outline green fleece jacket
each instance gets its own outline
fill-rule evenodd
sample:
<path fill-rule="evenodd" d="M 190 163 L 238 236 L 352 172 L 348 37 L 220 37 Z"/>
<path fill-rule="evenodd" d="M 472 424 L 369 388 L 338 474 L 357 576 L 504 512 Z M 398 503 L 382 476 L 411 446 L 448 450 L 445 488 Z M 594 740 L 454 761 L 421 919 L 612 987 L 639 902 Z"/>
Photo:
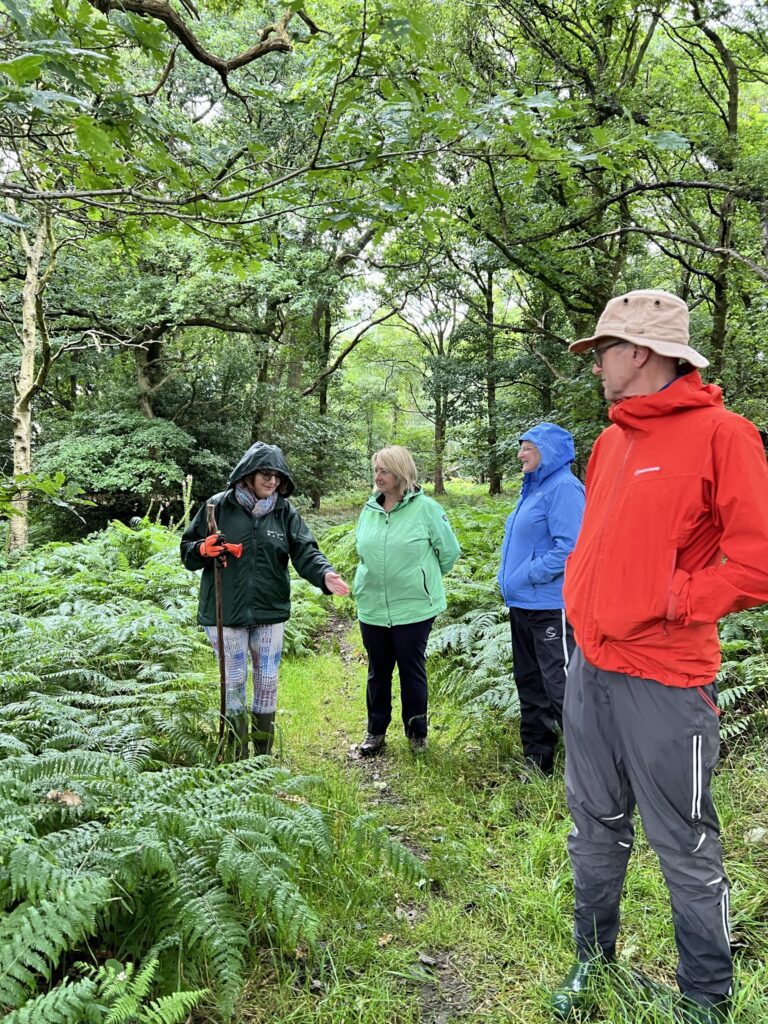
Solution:
<path fill-rule="evenodd" d="M 460 553 L 460 546 L 440 505 L 419 489 L 406 495 L 388 514 L 380 502 L 381 495 L 375 492 L 362 509 L 357 525 L 356 540 L 359 562 L 353 586 L 359 620 L 367 624 L 389 627 L 423 621 L 446 610 L 446 598 L 441 576 L 452 568 Z"/>

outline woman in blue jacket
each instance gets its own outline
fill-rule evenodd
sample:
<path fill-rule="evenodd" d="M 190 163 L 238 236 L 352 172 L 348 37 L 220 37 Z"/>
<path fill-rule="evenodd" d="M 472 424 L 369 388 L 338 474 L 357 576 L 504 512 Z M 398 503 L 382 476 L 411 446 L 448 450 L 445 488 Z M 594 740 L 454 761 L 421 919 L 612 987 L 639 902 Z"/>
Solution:
<path fill-rule="evenodd" d="M 515 681 L 520 701 L 520 736 L 526 763 L 548 775 L 552 773 L 557 734 L 555 727 L 562 728 L 562 708 L 567 668 L 574 646 L 573 632 L 565 617 L 562 589 L 565 562 L 577 539 L 584 508 L 584 486 L 569 468 L 576 454 L 571 434 L 553 423 L 543 422 L 522 435 L 518 454 L 524 474 L 520 499 L 507 520 L 498 581 L 510 617 Z"/>

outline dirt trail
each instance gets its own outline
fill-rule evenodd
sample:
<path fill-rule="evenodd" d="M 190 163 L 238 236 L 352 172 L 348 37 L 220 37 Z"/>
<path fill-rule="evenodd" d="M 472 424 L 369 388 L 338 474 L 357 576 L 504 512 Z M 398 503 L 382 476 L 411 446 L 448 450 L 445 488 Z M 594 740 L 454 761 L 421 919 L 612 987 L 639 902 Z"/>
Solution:
<path fill-rule="evenodd" d="M 446 1024 L 463 1019 L 471 1012 L 472 999 L 471 989 L 449 951 L 425 948 L 419 952 L 413 979 L 402 982 L 419 1006 L 419 1024 Z M 405 805 L 399 785 L 402 771 L 408 771 L 409 763 L 386 749 L 381 755 L 369 758 L 359 756 L 359 746 L 364 737 L 364 721 L 361 721 L 361 735 L 347 746 L 344 762 L 346 770 L 356 781 L 361 781 L 371 806 L 381 808 L 383 817 Z M 335 614 L 330 618 L 323 635 L 338 652 L 342 665 L 338 692 L 343 698 L 360 699 L 359 665 L 365 663 L 365 654 L 351 642 L 350 621 Z M 405 825 L 385 824 L 391 835 L 423 863 L 429 861 L 429 852 L 407 833 Z M 395 918 L 414 929 L 425 917 L 427 910 L 423 904 L 404 901 L 394 911 Z M 328 734 L 328 756 L 336 761 L 339 757 L 338 740 L 345 731 L 337 730 Z M 390 730 L 394 739 L 400 726 L 399 716 L 395 715 Z"/>

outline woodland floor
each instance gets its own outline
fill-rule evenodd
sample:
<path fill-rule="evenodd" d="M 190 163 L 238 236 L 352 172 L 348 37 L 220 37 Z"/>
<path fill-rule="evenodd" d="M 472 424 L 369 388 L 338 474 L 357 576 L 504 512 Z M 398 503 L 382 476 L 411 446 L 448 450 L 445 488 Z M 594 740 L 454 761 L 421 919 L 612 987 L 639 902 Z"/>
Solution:
<path fill-rule="evenodd" d="M 572 889 L 566 847 L 569 826 L 560 762 L 554 780 L 520 781 L 521 757 L 515 731 L 497 722 L 470 723 L 454 708 L 432 701 L 429 751 L 417 760 L 410 752 L 396 714 L 384 756 L 362 761 L 356 752 L 365 730 L 365 663 L 355 628 L 345 619 L 332 622 L 316 657 L 283 661 L 278 718 L 282 759 L 294 771 L 322 776 L 328 803 L 340 814 L 355 815 L 367 810 L 427 866 L 428 882 L 412 884 L 361 863 L 355 884 L 318 893 L 323 923 L 319 947 L 287 953 L 262 952 L 236 1015 L 237 1024 L 277 1021 L 326 1024 L 470 1024 L 482 1021 L 539 1024 L 551 1020 L 545 994 L 570 966 Z M 732 912 L 739 981 L 734 1022 L 762 1024 L 768 1019 L 768 938 L 765 925 L 768 835 L 764 829 L 768 770 L 759 748 L 733 751 L 716 777 L 715 793 L 722 820 L 732 892 Z M 640 969 L 660 982 L 673 985 L 675 956 L 666 892 L 656 861 L 640 833 L 625 888 L 620 966 Z M 595 1009 L 582 1020 L 658 1024 L 671 1022 L 671 1010 L 606 982 L 599 988 Z"/>

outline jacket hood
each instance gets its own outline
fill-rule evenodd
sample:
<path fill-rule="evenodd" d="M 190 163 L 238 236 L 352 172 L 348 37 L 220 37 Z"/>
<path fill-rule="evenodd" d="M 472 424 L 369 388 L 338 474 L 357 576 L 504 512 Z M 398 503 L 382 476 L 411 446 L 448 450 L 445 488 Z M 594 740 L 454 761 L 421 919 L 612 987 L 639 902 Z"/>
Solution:
<path fill-rule="evenodd" d="M 558 470 L 574 461 L 575 457 L 575 448 L 572 435 L 566 430 L 553 423 L 542 422 L 521 435 L 520 441 L 528 441 L 535 445 L 541 454 L 541 460 L 537 468 L 531 473 L 524 474 L 521 496 L 523 496 L 533 487 Z"/>
<path fill-rule="evenodd" d="M 614 403 L 609 409 L 608 414 L 611 421 L 621 427 L 647 432 L 652 429 L 654 418 L 661 416 L 668 416 L 698 408 L 723 406 L 722 391 L 718 386 L 703 383 L 699 373 L 694 370 L 677 378 L 660 391 L 651 394 L 634 396 Z"/>
<path fill-rule="evenodd" d="M 228 487 L 232 487 L 240 480 L 258 470 L 270 470 L 281 473 L 286 482 L 286 495 L 294 493 L 295 485 L 280 447 L 256 441 L 245 453 L 231 472 L 228 482 Z"/>

